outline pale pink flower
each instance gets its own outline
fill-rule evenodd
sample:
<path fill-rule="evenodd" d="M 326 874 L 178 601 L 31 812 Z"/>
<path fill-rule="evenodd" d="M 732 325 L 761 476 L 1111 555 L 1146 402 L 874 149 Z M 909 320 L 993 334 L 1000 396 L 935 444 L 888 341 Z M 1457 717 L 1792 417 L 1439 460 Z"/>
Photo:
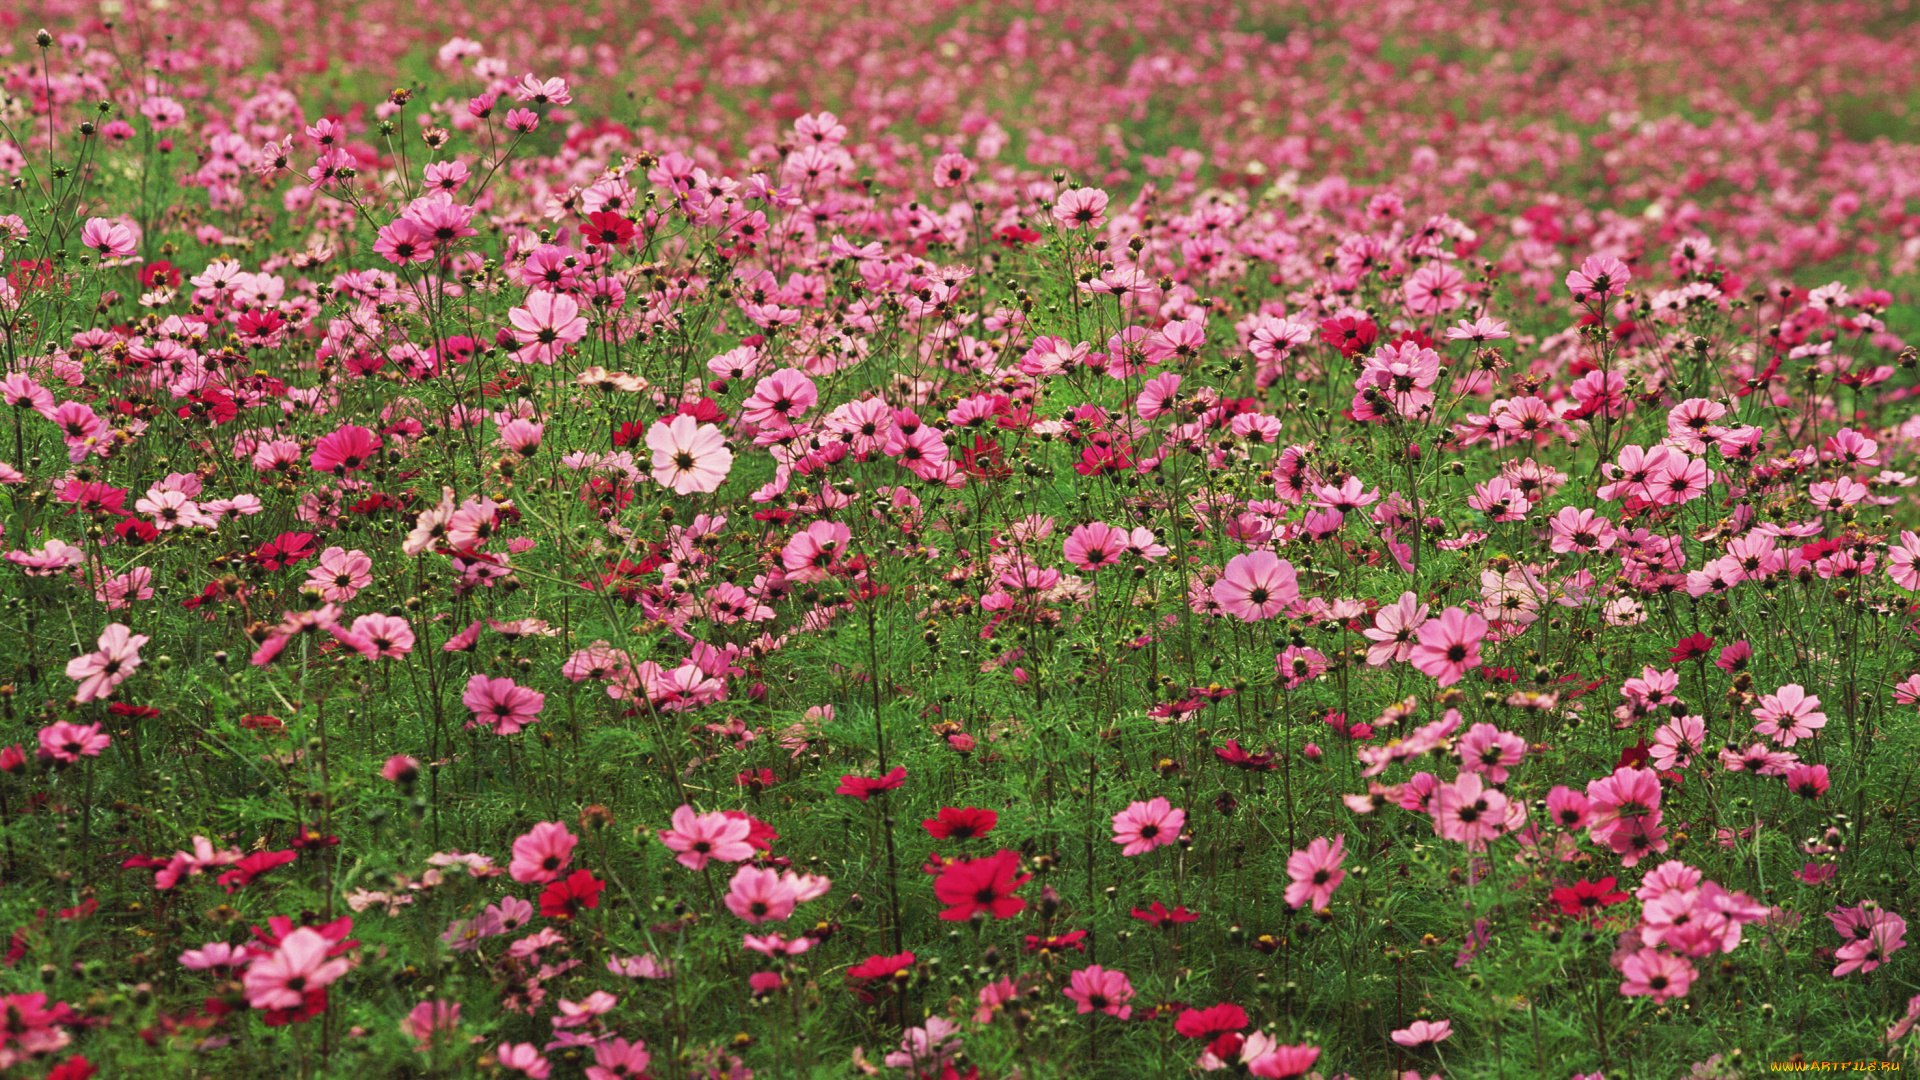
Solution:
<path fill-rule="evenodd" d="M 565 350 L 566 346 L 586 337 L 588 325 L 577 304 L 569 295 L 536 290 L 528 294 L 524 306 L 509 310 L 509 320 L 514 328 L 513 335 L 523 346 L 513 357 L 520 362 L 552 364 Z"/>
<path fill-rule="evenodd" d="M 652 452 L 652 477 L 659 483 L 682 495 L 715 491 L 729 475 L 734 455 L 725 445 L 726 439 L 717 426 L 699 424 L 691 415 L 677 414 L 670 420 L 657 421 L 648 431 L 645 441 Z"/>
<path fill-rule="evenodd" d="M 1486 620 L 1457 607 L 1449 607 L 1440 616 L 1424 622 L 1417 633 L 1417 643 L 1410 652 L 1410 661 L 1416 669 L 1435 678 L 1441 687 L 1449 686 L 1459 681 L 1468 670 L 1481 664 L 1479 646 L 1490 628 Z"/>
<path fill-rule="evenodd" d="M 81 681 L 74 698 L 82 704 L 107 697 L 142 664 L 137 651 L 150 639 L 147 635 L 133 635 L 128 627 L 118 623 L 108 624 L 97 639 L 97 651 L 70 659 L 65 668 L 67 677 Z"/>

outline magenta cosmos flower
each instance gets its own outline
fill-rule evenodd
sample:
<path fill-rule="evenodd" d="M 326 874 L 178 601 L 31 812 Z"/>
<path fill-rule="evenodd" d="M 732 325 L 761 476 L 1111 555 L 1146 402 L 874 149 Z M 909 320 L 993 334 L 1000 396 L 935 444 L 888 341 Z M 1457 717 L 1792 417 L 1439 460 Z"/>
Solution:
<path fill-rule="evenodd" d="M 1466 671 L 1482 664 L 1478 646 L 1490 628 L 1485 619 L 1456 607 L 1449 607 L 1439 616 L 1424 623 L 1417 633 L 1417 643 L 1411 651 L 1410 660 L 1416 669 L 1435 678 L 1441 687 L 1450 686 L 1464 676 Z"/>
<path fill-rule="evenodd" d="M 680 495 L 714 492 L 726 478 L 733 462 L 733 455 L 725 444 L 725 437 L 716 425 L 700 424 L 691 416 L 679 413 L 671 419 L 658 422 L 647 432 L 646 441 L 652 453 L 652 475 L 655 480 Z"/>
<path fill-rule="evenodd" d="M 511 678 L 490 678 L 482 674 L 475 674 L 469 680 L 462 701 L 475 714 L 468 727 L 483 723 L 490 724 L 496 734 L 505 736 L 519 732 L 527 724 L 535 721 L 544 706 L 544 694 L 520 687 Z"/>
<path fill-rule="evenodd" d="M 127 626 L 116 623 L 107 626 L 97 640 L 97 651 L 69 660 L 65 670 L 68 677 L 81 681 L 74 699 L 82 704 L 107 697 L 141 665 L 138 650 L 149 640 L 149 636 L 132 634 Z"/>
<path fill-rule="evenodd" d="M 585 338 L 588 325 L 577 303 L 567 295 L 535 290 L 527 296 L 525 306 L 511 309 L 509 315 L 514 337 L 522 346 L 515 358 L 521 362 L 552 364 L 565 350 L 566 346 Z"/>
<path fill-rule="evenodd" d="M 1185 811 L 1173 808 L 1165 798 L 1157 797 L 1147 801 L 1132 803 L 1126 810 L 1113 816 L 1114 842 L 1124 845 L 1121 854 L 1127 856 L 1143 854 L 1177 840 L 1185 821 Z"/>
<path fill-rule="evenodd" d="M 1234 556 L 1227 564 L 1222 577 L 1212 585 L 1212 597 L 1225 613 L 1249 622 L 1273 618 L 1298 598 L 1297 576 L 1293 565 L 1268 551 L 1257 551 Z"/>

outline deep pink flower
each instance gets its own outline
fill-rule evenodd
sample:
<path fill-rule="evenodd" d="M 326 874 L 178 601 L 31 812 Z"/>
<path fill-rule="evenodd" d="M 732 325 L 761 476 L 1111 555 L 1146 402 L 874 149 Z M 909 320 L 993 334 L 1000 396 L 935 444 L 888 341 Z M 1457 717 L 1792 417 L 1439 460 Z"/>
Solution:
<path fill-rule="evenodd" d="M 511 678 L 490 678 L 481 673 L 470 676 L 462 702 L 474 715 L 468 727 L 488 724 L 497 735 L 510 735 L 521 731 L 525 725 L 534 722 L 544 707 L 544 694 L 520 687 Z"/>

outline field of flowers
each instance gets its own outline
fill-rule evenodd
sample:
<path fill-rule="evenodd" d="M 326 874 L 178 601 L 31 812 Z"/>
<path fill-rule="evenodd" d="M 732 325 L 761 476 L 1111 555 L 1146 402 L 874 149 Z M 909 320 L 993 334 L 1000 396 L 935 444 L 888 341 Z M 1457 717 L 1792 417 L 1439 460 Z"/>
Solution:
<path fill-rule="evenodd" d="M 1016 0 L 398 4 L 383 0 L 35 0 L 0 13 L 0 1077 L 1040 1080 L 1187 1076 L 1732 1080 L 1788 1063 L 1920 1060 L 1920 970 L 1902 935 L 1920 909 L 1920 396 L 1920 9 L 1910 0 L 1649 0 L 1645 2 Z"/>

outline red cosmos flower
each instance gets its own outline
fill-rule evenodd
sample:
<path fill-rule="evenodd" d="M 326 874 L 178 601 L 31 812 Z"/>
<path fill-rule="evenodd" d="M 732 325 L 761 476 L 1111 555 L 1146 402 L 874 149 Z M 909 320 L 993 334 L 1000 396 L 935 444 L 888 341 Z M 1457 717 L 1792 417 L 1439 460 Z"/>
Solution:
<path fill-rule="evenodd" d="M 1029 934 L 1024 937 L 1024 951 L 1030 955 L 1045 950 L 1056 953 L 1067 951 L 1086 951 L 1086 946 L 1083 939 L 1088 935 L 1085 930 L 1074 930 L 1060 935 L 1041 936 Z"/>
<path fill-rule="evenodd" d="M 1266 751 L 1255 754 L 1245 751 L 1238 743 L 1236 739 L 1229 739 L 1224 747 L 1215 747 L 1214 752 L 1221 761 L 1234 767 L 1250 771 L 1269 771 L 1277 768 L 1274 752 Z"/>
<path fill-rule="evenodd" d="M 1016 249 L 1023 245 L 1035 243 L 1042 239 L 1042 234 L 1034 230 L 1018 225 L 1009 225 L 997 230 L 994 235 L 995 239 L 1008 248 Z"/>
<path fill-rule="evenodd" d="M 633 223 L 617 213 L 600 211 L 587 215 L 588 227 L 582 231 L 585 238 L 596 244 L 614 247 L 623 247 L 632 241 L 637 231 Z"/>
<path fill-rule="evenodd" d="M 1670 652 L 1670 660 L 1675 663 L 1704 658 L 1715 642 L 1715 639 L 1703 633 L 1696 633 L 1675 643 Z"/>
<path fill-rule="evenodd" d="M 1321 339 L 1327 344 L 1340 350 L 1344 357 L 1351 358 L 1369 350 L 1379 336 L 1379 329 L 1370 319 L 1342 316 L 1322 322 L 1320 330 Z"/>
<path fill-rule="evenodd" d="M 581 910 L 596 908 L 599 902 L 599 896 L 606 883 L 596 880 L 588 870 L 577 870 L 563 880 L 557 880 L 547 885 L 540 898 L 540 912 L 548 918 L 563 920 L 575 918 Z"/>
<path fill-rule="evenodd" d="M 935 883 L 935 896 L 949 907 L 940 913 L 940 919 L 953 922 L 966 921 L 977 911 L 983 911 L 998 919 L 1010 918 L 1025 908 L 1027 902 L 1011 894 L 1031 878 L 1031 874 L 1017 874 L 1020 856 L 1014 851 L 1003 849 L 990 857 L 955 862 L 944 869 Z"/>
<path fill-rule="evenodd" d="M 1131 910 L 1131 916 L 1136 919 L 1153 923 L 1163 929 L 1169 929 L 1178 924 L 1196 921 L 1200 917 L 1182 905 L 1169 911 L 1161 901 L 1154 901 L 1147 910 L 1136 907 Z"/>
<path fill-rule="evenodd" d="M 312 544 L 314 540 L 314 534 L 304 533 L 282 533 L 246 557 L 247 561 L 270 571 L 277 571 L 313 556 Z"/>
<path fill-rule="evenodd" d="M 140 275 L 141 283 L 144 288 L 151 290 L 163 285 L 170 288 L 179 286 L 182 279 L 179 270 L 168 261 L 156 261 L 143 266 Z"/>
<path fill-rule="evenodd" d="M 834 793 L 852 796 L 864 802 L 872 795 L 878 792 L 899 788 L 903 785 L 907 774 L 904 767 L 896 767 L 880 778 L 871 778 L 845 775 Z"/>
<path fill-rule="evenodd" d="M 1127 471 L 1133 467 L 1134 461 L 1121 449 L 1108 446 L 1090 446 L 1083 450 L 1080 461 L 1074 465 L 1074 470 L 1082 476 L 1111 475 Z"/>
<path fill-rule="evenodd" d="M 981 837 L 992 831 L 997 826 L 997 815 L 994 811 L 976 808 L 948 808 L 940 809 L 936 817 L 922 822 L 923 827 L 936 839 L 958 839 L 963 840 Z"/>
<path fill-rule="evenodd" d="M 913 952 L 904 952 L 891 956 L 873 955 L 862 963 L 849 968 L 845 974 L 847 985 L 864 1003 L 871 1003 L 878 999 L 876 991 L 890 990 L 889 982 L 896 976 L 912 967 L 916 959 Z"/>
<path fill-rule="evenodd" d="M 84 1055 L 76 1055 L 56 1067 L 48 1073 L 47 1080 L 88 1080 L 97 1074 L 97 1070 Z"/>
<path fill-rule="evenodd" d="M 238 410 L 231 395 L 218 388 L 210 387 L 188 393 L 185 399 L 190 403 L 175 409 L 176 415 L 182 420 L 203 419 L 215 426 L 235 419 Z"/>
<path fill-rule="evenodd" d="M 1003 450 L 998 441 L 977 435 L 973 447 L 961 450 L 961 469 L 969 475 L 984 480 L 1004 480 L 1013 476 L 1012 468 L 1004 464 Z"/>
<path fill-rule="evenodd" d="M 1241 1030 L 1247 1026 L 1248 1018 L 1243 1009 L 1231 1003 L 1223 1003 L 1206 1009 L 1187 1009 L 1177 1017 L 1175 1026 L 1178 1034 L 1188 1038 L 1210 1040 L 1220 1035 Z"/>
<path fill-rule="evenodd" d="M 1572 886 L 1557 888 L 1552 891 L 1551 897 L 1565 914 L 1590 919 L 1604 907 L 1624 902 L 1629 898 L 1627 893 L 1615 891 L 1616 879 L 1612 876 L 1606 876 L 1596 882 L 1583 879 Z"/>
<path fill-rule="evenodd" d="M 131 547 L 137 547 L 154 542 L 160 536 L 157 528 L 145 521 L 135 518 L 126 518 L 114 526 L 113 533 L 123 543 Z"/>
<path fill-rule="evenodd" d="M 276 867 L 293 862 L 298 856 L 294 849 L 276 852 L 258 852 L 248 856 L 218 876 L 217 881 L 230 894 L 249 884 L 261 874 Z"/>

